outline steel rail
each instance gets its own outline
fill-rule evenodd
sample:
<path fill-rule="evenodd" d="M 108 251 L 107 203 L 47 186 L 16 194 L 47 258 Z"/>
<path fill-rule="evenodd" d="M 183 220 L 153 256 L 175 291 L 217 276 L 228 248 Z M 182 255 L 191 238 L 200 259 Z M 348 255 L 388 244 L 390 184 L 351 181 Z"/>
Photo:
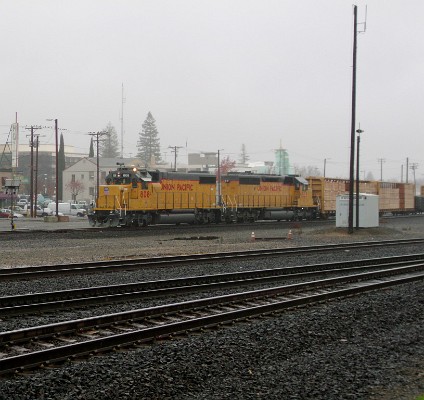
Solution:
<path fill-rule="evenodd" d="M 138 300 L 148 298 L 172 296 L 206 290 L 216 290 L 249 285 L 274 283 L 280 279 L 304 279 L 317 275 L 342 273 L 347 270 L 353 272 L 359 269 L 367 269 L 380 267 L 393 268 L 398 264 L 405 265 L 424 261 L 424 253 L 420 254 L 358 260 L 311 265 L 258 270 L 211 275 L 206 275 L 154 281 L 141 282 L 119 285 L 94 287 L 74 289 L 52 292 L 46 292 L 0 297 L 0 317 L 5 317 L 73 308 L 78 307 Z"/>
<path fill-rule="evenodd" d="M 183 255 L 158 257 L 140 258 L 135 258 L 119 260 L 111 260 L 66 264 L 8 268 L 4 268 L 0 269 L 0 281 L 35 279 L 56 275 L 85 274 L 103 272 L 136 270 L 141 268 L 162 267 L 174 266 L 180 264 L 197 263 L 202 262 L 207 263 L 217 261 L 233 261 L 238 259 L 259 258 L 274 256 L 291 255 L 352 249 L 419 244 L 424 242 L 424 238 L 415 238 L 413 239 L 390 240 L 378 241 L 355 242 L 340 244 L 333 244 L 293 247 L 239 251 Z"/>
<path fill-rule="evenodd" d="M 196 317 L 181 321 L 161 324 L 157 326 L 134 330 L 130 332 L 99 338 L 34 352 L 0 359 L 0 375 L 21 371 L 25 369 L 64 361 L 70 358 L 90 355 L 100 352 L 109 351 L 122 346 L 126 347 L 136 344 L 207 327 L 216 326 L 238 320 L 273 313 L 289 308 L 356 294 L 423 279 L 423 264 L 399 268 L 328 279 L 281 287 L 210 298 L 134 311 L 56 324 L 4 333 L 0 335 L 0 343 L 11 344 L 18 341 L 50 336 L 60 333 L 102 326 L 109 318 L 108 324 L 130 319 L 131 321 L 152 316 L 188 311 L 197 311 L 206 307 L 213 307 L 255 300 L 272 296 L 286 296 L 291 293 L 297 293 L 301 290 L 314 290 L 314 293 L 292 299 L 285 298 L 265 304 L 247 304 L 244 308 L 240 308 L 218 312 L 215 308 L 211 315 Z M 316 293 L 316 290 L 323 290 L 324 292 Z M 340 289 L 339 285 L 348 285 Z M 242 307 L 239 303 L 236 307 Z M 329 289 L 333 286 L 334 290 Z"/>

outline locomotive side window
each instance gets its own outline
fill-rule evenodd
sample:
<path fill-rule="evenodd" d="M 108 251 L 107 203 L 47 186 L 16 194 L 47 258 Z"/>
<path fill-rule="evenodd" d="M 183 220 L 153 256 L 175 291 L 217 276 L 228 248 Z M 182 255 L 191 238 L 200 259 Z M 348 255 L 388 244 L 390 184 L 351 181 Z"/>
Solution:
<path fill-rule="evenodd" d="M 265 182 L 283 182 L 283 178 L 281 177 L 270 177 L 264 176 L 263 178 L 262 176 L 262 181 Z"/>
<path fill-rule="evenodd" d="M 216 177 L 214 176 L 200 176 L 199 179 L 199 184 L 215 184 L 216 182 Z"/>
<path fill-rule="evenodd" d="M 260 185 L 260 178 L 252 177 L 240 177 L 239 180 L 239 184 L 242 185 Z"/>

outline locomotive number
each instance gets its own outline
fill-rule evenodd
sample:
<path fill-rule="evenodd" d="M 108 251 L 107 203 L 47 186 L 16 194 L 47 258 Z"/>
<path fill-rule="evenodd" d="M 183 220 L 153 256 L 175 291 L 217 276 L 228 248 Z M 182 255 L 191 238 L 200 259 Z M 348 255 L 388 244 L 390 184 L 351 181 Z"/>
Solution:
<path fill-rule="evenodd" d="M 150 192 L 148 191 L 140 191 L 140 198 L 149 198 L 150 196 Z"/>

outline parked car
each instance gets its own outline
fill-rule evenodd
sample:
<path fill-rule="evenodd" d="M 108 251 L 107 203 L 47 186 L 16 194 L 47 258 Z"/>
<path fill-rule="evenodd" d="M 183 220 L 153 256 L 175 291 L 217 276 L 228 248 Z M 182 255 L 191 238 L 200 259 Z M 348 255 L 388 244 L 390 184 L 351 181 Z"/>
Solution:
<path fill-rule="evenodd" d="M 22 207 L 18 206 L 13 206 L 13 209 L 15 213 L 18 213 L 22 214 L 24 213 L 24 209 Z M 8 207 L 8 210 L 11 210 L 11 207 Z"/>
<path fill-rule="evenodd" d="M 53 215 L 53 211 L 49 208 L 44 208 L 38 205 L 33 207 L 37 217 L 42 217 L 46 216 Z M 24 207 L 24 212 L 27 213 L 29 212 L 30 208 L 28 205 Z"/>
<path fill-rule="evenodd" d="M 0 212 L 0 218 L 11 218 L 12 215 L 10 210 L 8 209 L 1 209 Z M 20 213 L 14 212 L 13 215 L 14 218 L 23 218 L 24 216 L 24 215 Z"/>
<path fill-rule="evenodd" d="M 64 214 L 65 215 L 71 215 L 81 217 L 83 217 L 87 215 L 87 211 L 81 206 L 77 204 L 63 203 L 58 203 L 58 206 L 59 212 Z M 51 202 L 48 207 L 55 213 L 56 209 L 56 203 Z"/>

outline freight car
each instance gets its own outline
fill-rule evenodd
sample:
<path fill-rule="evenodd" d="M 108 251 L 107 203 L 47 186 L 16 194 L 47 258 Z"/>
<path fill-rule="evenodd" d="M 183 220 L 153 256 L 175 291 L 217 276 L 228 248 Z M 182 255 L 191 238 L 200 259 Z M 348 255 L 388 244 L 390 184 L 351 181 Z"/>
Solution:
<path fill-rule="evenodd" d="M 379 196 L 379 210 L 380 214 L 391 213 L 395 215 L 404 214 L 411 214 L 416 212 L 415 207 L 415 185 L 408 183 L 385 182 L 375 181 L 359 181 L 359 192 L 377 195 Z M 307 179 L 312 189 L 312 195 L 315 203 L 319 209 L 319 214 L 321 218 L 327 218 L 336 214 L 336 196 L 349 194 L 349 180 L 341 179 L 318 177 L 308 177 Z M 356 180 L 353 187 L 356 189 Z"/>
<path fill-rule="evenodd" d="M 105 185 L 100 185 L 96 205 L 88 216 L 91 226 L 143 226 L 162 223 L 185 223 L 198 224 L 228 222 L 243 222 L 261 220 L 283 220 L 314 219 L 319 208 L 313 203 L 312 192 L 308 183 L 304 178 L 296 176 L 261 175 L 246 173 L 230 173 L 223 175 L 218 180 L 215 174 L 192 172 L 183 173 L 179 172 L 150 171 L 138 168 L 121 166 L 107 175 Z"/>

